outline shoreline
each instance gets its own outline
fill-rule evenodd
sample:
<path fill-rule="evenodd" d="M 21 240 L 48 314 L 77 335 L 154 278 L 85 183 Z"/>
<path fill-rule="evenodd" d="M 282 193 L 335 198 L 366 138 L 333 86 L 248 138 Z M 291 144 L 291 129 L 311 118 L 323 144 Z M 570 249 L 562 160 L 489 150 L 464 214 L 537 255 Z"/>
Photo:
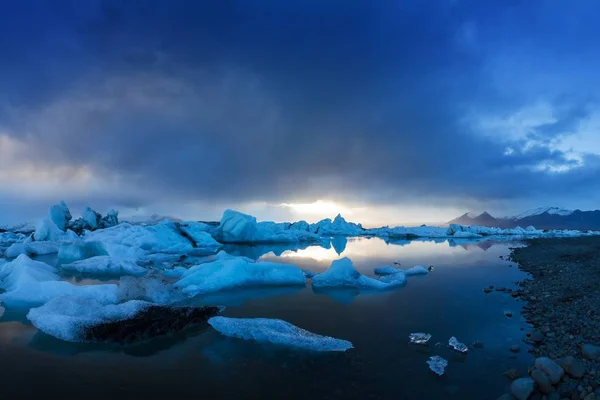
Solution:
<path fill-rule="evenodd" d="M 517 264 L 520 270 L 530 274 L 530 278 L 518 282 L 519 290 L 511 294 L 524 302 L 522 315 L 532 328 L 522 340 L 534 346 L 528 351 L 536 357 L 535 365 L 528 369 L 528 375 L 512 382 L 511 389 L 512 397 L 505 395 L 499 399 L 552 399 L 589 400 L 600 399 L 600 237 L 578 237 L 574 238 L 542 238 L 525 240 L 527 246 L 512 249 L 509 259 Z"/>

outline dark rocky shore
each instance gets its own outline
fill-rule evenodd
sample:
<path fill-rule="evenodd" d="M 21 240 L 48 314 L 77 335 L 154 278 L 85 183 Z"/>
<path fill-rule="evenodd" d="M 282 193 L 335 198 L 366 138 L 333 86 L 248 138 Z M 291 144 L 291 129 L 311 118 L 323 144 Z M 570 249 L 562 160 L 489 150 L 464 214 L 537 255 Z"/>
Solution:
<path fill-rule="evenodd" d="M 600 399 L 600 237 L 580 237 L 574 238 L 533 239 L 527 241 L 527 247 L 513 249 L 511 259 L 519 264 L 521 269 L 532 277 L 519 283 L 520 289 L 511 293 L 512 297 L 518 297 L 524 301 L 523 316 L 534 328 L 522 339 L 533 345 L 531 352 L 536 358 L 535 363 L 521 379 L 516 379 L 511 386 L 511 395 L 505 395 L 500 399 L 554 399 L 587 400 Z M 511 377 L 516 378 L 519 374 L 512 370 Z"/>

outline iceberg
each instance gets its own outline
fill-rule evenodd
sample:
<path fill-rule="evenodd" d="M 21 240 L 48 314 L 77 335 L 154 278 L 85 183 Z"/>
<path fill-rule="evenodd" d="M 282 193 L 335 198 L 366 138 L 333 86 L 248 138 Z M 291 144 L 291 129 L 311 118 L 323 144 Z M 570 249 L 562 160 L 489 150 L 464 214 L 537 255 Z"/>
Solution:
<path fill-rule="evenodd" d="M 151 253 L 170 253 L 175 254 L 179 253 L 183 254 L 195 251 L 199 248 L 212 252 L 222 246 L 209 235 L 198 235 L 195 239 L 202 238 L 198 242 L 194 242 L 182 235 L 175 223 L 167 221 L 154 225 L 148 226 L 134 225 L 127 223 L 123 223 L 112 227 L 91 232 L 87 232 L 83 239 L 87 242 L 99 242 L 103 244 L 116 244 L 134 248 L 138 248 Z"/>
<path fill-rule="evenodd" d="M 60 281 L 56 268 L 42 262 L 32 260 L 26 255 L 20 255 L 14 260 L 0 266 L 0 288 L 6 291 L 0 294 L 0 299 L 4 304 L 14 307 L 30 307 L 42 304 L 55 297 L 63 295 L 70 295 L 76 297 L 91 297 L 104 304 L 117 302 L 117 286 L 113 284 L 108 284 L 77 286 L 65 281 Z"/>
<path fill-rule="evenodd" d="M 145 301 L 133 300 L 123 303 L 105 305 L 93 299 L 61 296 L 51 300 L 42 306 L 29 311 L 27 317 L 37 329 L 59 339 L 71 342 L 102 342 L 106 341 L 126 343 L 148 339 L 155 336 L 178 331 L 199 323 L 205 323 L 207 319 L 216 315 L 222 310 L 217 307 L 169 307 L 156 305 Z"/>
<path fill-rule="evenodd" d="M 64 242 L 69 242 L 77 239 L 77 234 L 71 230 L 63 231 L 50 219 L 43 219 L 37 223 L 33 237 L 33 241 L 41 241 Z"/>
<path fill-rule="evenodd" d="M 182 275 L 182 279 L 176 282 L 175 286 L 181 288 L 182 292 L 191 297 L 201 294 L 246 287 L 288 285 L 305 285 L 306 279 L 301 269 L 296 266 L 271 262 L 256 262 L 244 257 L 233 257 L 222 252 L 210 262 L 192 267 Z"/>
<path fill-rule="evenodd" d="M 427 364 L 428 364 L 430 369 L 435 373 L 440 376 L 443 375 L 448 364 L 447 360 L 446 360 L 441 357 L 436 355 L 437 356 L 433 356 L 428 359 Z"/>
<path fill-rule="evenodd" d="M 176 223 L 176 225 L 179 229 L 182 232 L 190 239 L 192 240 L 197 247 L 212 247 L 217 248 L 221 245 L 215 241 L 211 233 L 214 231 L 214 227 L 204 223 L 200 222 L 193 222 L 189 221 L 189 222 Z"/>
<path fill-rule="evenodd" d="M 455 337 L 451 337 L 449 340 L 449 346 L 450 346 L 455 350 L 459 352 L 464 353 L 468 351 L 468 347 L 464 344 L 458 341 Z"/>
<path fill-rule="evenodd" d="M 339 260 L 333 261 L 329 269 L 312 277 L 312 288 L 350 288 L 372 290 L 379 290 L 388 289 L 400 286 L 406 283 L 406 279 L 405 275 L 400 273 L 391 275 L 393 277 L 386 282 L 381 280 L 374 279 L 361 274 L 355 270 L 351 260 L 347 258 L 343 258 Z"/>
<path fill-rule="evenodd" d="M 83 211 L 81 217 L 69 223 L 67 227 L 80 234 L 86 230 L 93 231 L 98 229 L 102 229 L 118 225 L 119 222 L 118 217 L 118 211 L 114 210 L 109 211 L 105 217 L 102 217 L 102 215 L 89 207 L 86 207 Z"/>
<path fill-rule="evenodd" d="M 91 274 L 108 275 L 132 275 L 139 276 L 144 275 L 147 271 L 146 269 L 136 264 L 135 261 L 124 258 L 118 258 L 105 255 L 92 257 L 66 264 L 62 264 L 61 268 L 68 271 Z"/>
<path fill-rule="evenodd" d="M 10 246 L 5 253 L 5 257 L 10 258 L 15 258 L 21 254 L 25 254 L 31 256 L 51 254 L 58 252 L 58 244 L 55 242 L 43 241 L 41 242 L 31 242 L 15 243 Z"/>
<path fill-rule="evenodd" d="M 348 222 L 339 214 L 332 220 L 328 218 L 311 225 L 311 231 L 319 235 L 332 236 L 361 236 L 367 234 L 367 231 L 359 224 Z"/>
<path fill-rule="evenodd" d="M 135 315 L 150 307 L 152 303 L 134 300 L 120 304 L 105 305 L 94 299 L 60 296 L 49 301 L 41 307 L 31 309 L 27 315 L 27 317 L 37 329 L 47 334 L 62 340 L 73 342 L 86 342 L 86 329 L 103 323 L 131 318 Z"/>
<path fill-rule="evenodd" d="M 287 225 L 272 223 L 257 223 L 256 218 L 252 216 L 228 209 L 224 212 L 219 226 L 217 230 L 217 236 L 219 240 L 225 243 L 293 243 L 305 241 L 320 241 L 320 236 L 305 231 L 294 229 L 285 229 Z"/>
<path fill-rule="evenodd" d="M 90 241 L 86 242 L 82 240 L 77 240 L 71 243 L 62 243 L 58 249 L 58 258 L 60 262 L 69 263 L 80 260 L 97 256 L 109 255 L 107 251 L 102 243 Z"/>
<path fill-rule="evenodd" d="M 86 207 L 83 212 L 82 215 L 82 219 L 86 222 L 90 229 L 91 230 L 95 230 L 99 228 L 102 217 L 101 214 L 98 213 L 89 207 Z"/>
<path fill-rule="evenodd" d="M 416 344 L 426 344 L 430 340 L 432 336 L 431 334 L 423 333 L 411 333 L 409 336 L 410 342 Z"/>
<path fill-rule="evenodd" d="M 348 341 L 320 335 L 302 329 L 285 321 L 277 319 L 257 318 L 230 318 L 217 316 L 209 319 L 208 322 L 215 330 L 226 336 L 248 340 L 270 343 L 308 350 L 319 351 L 345 351 L 353 348 L 352 343 Z"/>
<path fill-rule="evenodd" d="M 72 218 L 71 214 L 65 202 L 61 200 L 61 202 L 57 204 L 50 207 L 49 214 L 49 218 L 56 226 L 59 230 L 65 232 L 67 229 L 68 224 Z"/>

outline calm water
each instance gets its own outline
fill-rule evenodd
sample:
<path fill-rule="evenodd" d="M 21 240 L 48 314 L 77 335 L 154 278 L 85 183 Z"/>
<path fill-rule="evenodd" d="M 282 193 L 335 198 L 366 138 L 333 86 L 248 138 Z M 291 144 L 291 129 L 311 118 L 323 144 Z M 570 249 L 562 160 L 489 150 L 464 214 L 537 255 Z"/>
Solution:
<path fill-rule="evenodd" d="M 507 390 L 509 381 L 500 374 L 510 368 L 525 368 L 531 360 L 520 340 L 526 326 L 519 313 L 521 303 L 506 294 L 496 293 L 485 295 L 481 289 L 490 285 L 510 287 L 525 276 L 511 263 L 500 259 L 516 244 L 507 242 L 470 244 L 419 241 L 388 244 L 377 238 L 348 240 L 337 238 L 330 248 L 314 247 L 293 251 L 280 247 L 230 247 L 228 252 L 294 264 L 317 272 L 326 269 L 334 258 L 350 257 L 359 271 L 372 276 L 373 268 L 398 261 L 405 267 L 433 264 L 436 270 L 426 276 L 409 278 L 408 285 L 395 291 L 376 294 L 359 294 L 348 291 L 316 293 L 309 287 L 240 292 L 216 296 L 204 300 L 228 304 L 225 316 L 280 318 L 314 332 L 350 340 L 356 348 L 346 353 L 315 353 L 226 338 L 207 327 L 194 328 L 180 334 L 133 346 L 71 344 L 59 341 L 39 332 L 26 322 L 22 313 L 5 311 L 0 321 L 0 399 L 30 398 L 57 394 L 64 398 L 219 398 L 254 399 L 494 399 Z M 445 347 L 450 335 L 467 344 L 482 340 L 484 348 L 470 350 L 467 355 L 458 354 Z M 449 365 L 443 377 L 434 375 L 425 363 L 429 356 L 438 354 L 449 360 Z M 409 345 L 408 334 L 417 330 L 433 334 L 429 347 Z M 521 345 L 521 353 L 515 355 L 508 350 L 513 343 Z M 513 311 L 513 318 L 504 317 L 504 310 Z"/>

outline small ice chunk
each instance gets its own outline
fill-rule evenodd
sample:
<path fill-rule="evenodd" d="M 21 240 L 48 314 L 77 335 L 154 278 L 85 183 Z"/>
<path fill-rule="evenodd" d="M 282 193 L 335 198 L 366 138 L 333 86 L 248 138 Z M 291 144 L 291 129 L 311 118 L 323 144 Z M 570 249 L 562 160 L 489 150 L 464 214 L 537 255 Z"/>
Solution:
<path fill-rule="evenodd" d="M 432 336 L 431 334 L 423 333 L 412 333 L 409 335 L 410 341 L 411 343 L 418 344 L 425 344 L 430 340 Z"/>
<path fill-rule="evenodd" d="M 302 329 L 285 321 L 277 319 L 259 318 L 239 318 L 213 317 L 207 321 L 212 327 L 223 335 L 248 340 L 254 340 L 260 342 L 266 342 L 303 349 L 317 351 L 345 351 L 354 347 L 352 343 L 348 341 L 320 335 Z"/>
<path fill-rule="evenodd" d="M 439 376 L 443 375 L 448 364 L 447 360 L 446 360 L 441 357 L 436 355 L 429 358 L 430 359 L 426 362 L 429 366 L 429 368 Z"/>
<path fill-rule="evenodd" d="M 453 337 L 451 337 L 448 342 L 451 347 L 455 350 L 459 352 L 464 353 L 468 351 L 468 347 L 464 344 L 458 341 L 457 338 Z"/>
<path fill-rule="evenodd" d="M 429 273 L 428 269 L 422 266 L 418 265 L 413 267 L 412 267 L 404 271 L 407 276 L 420 275 L 425 275 Z"/>
<path fill-rule="evenodd" d="M 391 266 L 387 266 L 375 268 L 374 272 L 376 275 L 385 276 L 395 274 L 399 272 L 403 273 L 407 276 L 420 275 L 424 275 L 429 273 L 428 269 L 422 266 L 417 265 L 406 270 Z"/>

